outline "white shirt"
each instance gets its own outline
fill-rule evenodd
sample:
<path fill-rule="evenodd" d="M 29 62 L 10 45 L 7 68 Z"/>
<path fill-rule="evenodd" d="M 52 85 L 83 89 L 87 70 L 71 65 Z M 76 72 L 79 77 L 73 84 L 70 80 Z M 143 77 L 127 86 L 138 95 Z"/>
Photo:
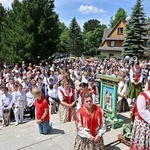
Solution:
<path fill-rule="evenodd" d="M 127 94 L 127 84 L 124 83 L 124 81 L 120 81 L 118 84 L 118 88 L 117 92 L 118 96 L 118 102 L 123 98 L 124 94 Z"/>
<path fill-rule="evenodd" d="M 90 132 L 87 126 L 84 126 L 84 128 L 81 124 L 81 122 L 78 122 L 77 125 L 78 130 L 77 128 L 77 134 L 82 137 L 88 138 L 88 140 L 91 136 Z M 102 113 L 102 123 L 99 127 L 99 128 L 96 129 L 96 131 L 97 135 L 101 137 L 106 131 L 106 128 L 105 121 Z M 80 117 L 77 113 L 77 119 L 78 117 L 80 121 Z M 86 120 L 83 120 L 83 122 L 86 122 Z"/>
<path fill-rule="evenodd" d="M 19 107 L 21 108 L 25 108 L 26 104 L 27 104 L 27 100 L 26 93 L 23 91 L 17 91 L 14 98 L 16 100 L 14 101 L 19 101 Z"/>
<path fill-rule="evenodd" d="M 62 93 L 60 92 L 62 91 L 58 91 L 58 96 L 60 101 L 63 101 L 64 99 L 64 97 Z M 71 89 L 69 94 L 70 98 L 73 94 L 73 89 Z M 63 88 L 62 90 L 65 96 L 68 96 Z M 74 94 L 74 100 L 76 100 L 76 94 Z"/>
<path fill-rule="evenodd" d="M 12 92 L 11 96 L 12 94 L 12 98 L 14 106 L 15 107 L 19 106 L 19 100 L 16 99 L 16 97 L 17 91 L 13 91 L 15 92 Z"/>
<path fill-rule="evenodd" d="M 133 84 L 134 82 L 133 73 L 133 69 L 134 68 L 135 71 L 137 71 L 136 67 L 135 69 L 135 65 L 133 68 L 131 68 L 130 71 L 130 80 Z M 141 69 L 140 76 L 139 83 L 141 83 L 143 79 L 143 71 Z M 139 68 L 138 67 L 138 69 L 139 69 Z"/>
<path fill-rule="evenodd" d="M 13 101 L 12 103 L 12 98 L 11 94 L 8 93 L 7 95 L 3 94 L 0 98 L 2 108 L 7 107 L 10 109 L 12 107 Z"/>
<path fill-rule="evenodd" d="M 53 98 L 58 98 L 58 89 L 51 89 L 53 90 L 49 89 L 48 91 L 48 95 Z"/>
<path fill-rule="evenodd" d="M 32 91 L 28 91 L 26 94 L 27 100 L 27 106 L 30 107 L 31 107 L 34 100 L 34 97 L 32 93 L 30 92 Z"/>
<path fill-rule="evenodd" d="M 30 85 L 30 83 L 28 82 L 22 82 L 23 90 L 24 91 L 28 89 Z"/>
<path fill-rule="evenodd" d="M 137 105 L 138 111 L 140 115 L 143 119 L 144 120 L 149 124 L 150 124 L 150 109 L 149 111 L 146 107 L 146 101 L 144 96 L 143 95 L 139 95 L 137 99 Z M 149 98 L 150 96 L 150 92 L 149 91 L 145 91 L 145 92 L 148 96 Z"/>
<path fill-rule="evenodd" d="M 79 95 L 79 96 L 77 100 L 77 107 L 76 105 L 77 110 L 81 107 L 82 103 L 82 98 L 80 94 Z M 94 92 L 92 95 L 93 104 L 96 104 L 96 98 Z"/>

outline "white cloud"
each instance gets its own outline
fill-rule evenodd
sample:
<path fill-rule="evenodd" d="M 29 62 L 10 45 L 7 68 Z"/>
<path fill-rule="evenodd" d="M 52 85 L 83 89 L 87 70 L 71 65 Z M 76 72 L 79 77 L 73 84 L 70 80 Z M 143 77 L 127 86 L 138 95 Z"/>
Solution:
<path fill-rule="evenodd" d="M 11 8 L 11 2 L 12 4 L 13 0 L 0 0 L 0 3 L 2 3 L 2 6 L 7 9 L 7 8 Z M 20 0 L 18 1 L 23 1 L 21 0 Z"/>
<path fill-rule="evenodd" d="M 12 0 L 0 0 L 0 3 L 2 3 L 2 5 L 6 8 L 10 7 L 12 2 L 14 1 Z"/>
<path fill-rule="evenodd" d="M 82 13 L 84 14 L 95 13 L 99 13 L 103 14 L 107 12 L 106 11 L 102 9 L 100 9 L 97 7 L 85 5 L 81 5 L 77 10 Z"/>

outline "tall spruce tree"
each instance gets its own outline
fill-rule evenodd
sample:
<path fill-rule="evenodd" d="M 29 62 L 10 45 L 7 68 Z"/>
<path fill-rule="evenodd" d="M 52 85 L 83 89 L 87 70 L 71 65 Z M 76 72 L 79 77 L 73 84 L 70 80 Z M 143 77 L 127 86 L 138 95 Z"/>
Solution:
<path fill-rule="evenodd" d="M 77 22 L 76 19 L 77 18 L 73 18 L 70 24 L 69 29 L 69 42 L 70 52 L 75 55 L 77 56 L 81 55 L 82 51 L 83 53 L 84 46 L 82 34 L 80 27 Z"/>
<path fill-rule="evenodd" d="M 142 4 L 142 0 L 137 0 L 136 3 L 132 9 L 132 13 L 130 18 L 127 22 L 126 27 L 126 31 L 125 35 L 126 39 L 124 41 L 123 46 L 124 48 L 123 53 L 124 57 L 126 55 L 132 56 L 136 55 L 134 56 L 139 56 L 144 53 L 144 51 L 141 46 L 142 46 L 143 43 L 142 36 L 146 34 L 145 30 L 142 27 L 143 23 L 144 25 L 145 19 L 145 15 L 143 11 L 144 11 L 143 5 Z"/>

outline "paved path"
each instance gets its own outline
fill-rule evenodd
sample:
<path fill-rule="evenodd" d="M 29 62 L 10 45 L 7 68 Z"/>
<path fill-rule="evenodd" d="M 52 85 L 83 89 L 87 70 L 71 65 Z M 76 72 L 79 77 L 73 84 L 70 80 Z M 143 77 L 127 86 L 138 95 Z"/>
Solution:
<path fill-rule="evenodd" d="M 58 116 L 59 115 L 55 114 L 51 116 L 51 119 L 53 123 L 53 129 L 49 135 L 40 135 L 38 132 L 37 123 L 36 125 L 35 120 L 31 120 L 25 119 L 24 123 L 17 126 L 13 125 L 16 123 L 12 122 L 10 126 L 1 128 L 0 133 L 0 150 L 73 150 L 74 142 L 76 134 L 75 131 L 75 126 L 74 122 L 66 123 L 64 124 L 59 121 Z M 120 132 L 121 132 L 121 128 L 117 128 L 119 129 L 108 129 L 108 130 L 104 135 L 104 144 L 106 145 L 118 139 L 117 137 Z M 122 143 L 117 142 L 119 143 L 114 143 L 113 145 L 105 147 L 105 150 L 128 150 L 129 148 Z M 121 114 L 121 117 L 127 122 L 129 121 L 128 117 L 129 113 L 123 113 L 125 114 Z"/>

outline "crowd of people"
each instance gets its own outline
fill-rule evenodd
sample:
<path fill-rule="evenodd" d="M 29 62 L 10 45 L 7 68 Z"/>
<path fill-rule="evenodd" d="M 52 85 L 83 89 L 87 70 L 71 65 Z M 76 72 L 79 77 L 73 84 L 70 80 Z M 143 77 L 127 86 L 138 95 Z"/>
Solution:
<path fill-rule="evenodd" d="M 51 129 L 51 125 L 49 124 L 50 114 L 58 113 L 61 122 L 64 123 L 75 120 L 77 131 L 77 136 L 75 140 L 75 145 L 74 149 L 82 149 L 86 147 L 92 149 L 103 149 L 104 145 L 102 136 L 106 130 L 105 119 L 103 116 L 103 111 L 99 106 L 95 105 L 100 102 L 100 81 L 99 74 L 109 75 L 121 78 L 120 82 L 118 84 L 118 89 L 117 108 L 118 112 L 123 112 L 128 111 L 137 103 L 136 108 L 142 110 L 138 114 L 142 116 L 145 114 L 142 109 L 147 109 L 146 114 L 148 118 L 145 122 L 150 126 L 150 113 L 149 106 L 146 106 L 146 101 L 141 107 L 141 98 L 145 99 L 141 95 L 142 90 L 146 90 L 150 89 L 148 82 L 150 75 L 150 60 L 132 61 L 123 59 L 117 60 L 114 58 L 99 60 L 79 58 L 65 58 L 54 60 L 51 65 L 47 62 L 42 62 L 37 65 L 31 63 L 27 64 L 23 60 L 22 64 L 16 64 L 12 66 L 5 64 L 1 67 L 0 76 L 0 115 L 4 121 L 4 126 L 10 125 L 10 114 L 14 114 L 15 124 L 17 126 L 23 122 L 25 110 L 29 111 L 31 119 L 35 119 L 38 125 L 40 134 L 48 134 Z M 150 130 L 147 137 L 148 141 L 146 144 L 148 150 L 150 146 Z M 136 146 L 133 148 L 141 147 L 133 140 L 136 136 L 135 131 L 132 140 Z M 8 119 L 5 119 L 5 114 L 7 114 Z M 137 119 L 136 113 L 132 113 L 136 116 L 135 118 Z M 144 144 L 144 148 L 139 150 L 145 150 Z M 150 92 L 148 95 L 150 98 Z"/>

